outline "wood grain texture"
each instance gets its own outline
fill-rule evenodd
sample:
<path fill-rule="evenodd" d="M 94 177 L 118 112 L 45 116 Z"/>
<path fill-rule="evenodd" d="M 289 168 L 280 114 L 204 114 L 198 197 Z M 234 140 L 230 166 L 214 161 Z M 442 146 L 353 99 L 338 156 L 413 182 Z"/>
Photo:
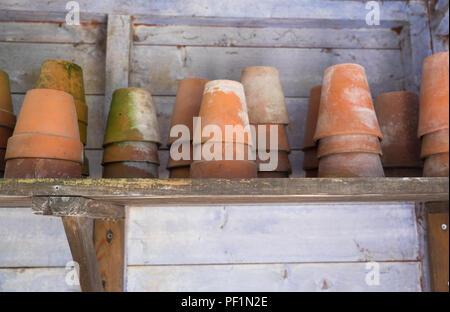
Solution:
<path fill-rule="evenodd" d="M 124 264 L 125 248 L 124 250 L 125 233 L 124 220 L 104 221 L 106 220 L 94 220 L 94 241 L 97 258 L 98 263 L 103 286 L 106 292 L 119 292 L 123 291 L 124 285 Z"/>
<path fill-rule="evenodd" d="M 386 92 L 402 89 L 404 77 L 400 50 L 368 50 L 326 49 L 252 48 L 169 46 L 135 46 L 132 51 L 130 73 L 130 84 L 134 86 L 148 89 L 153 95 L 176 95 L 178 81 L 188 77 L 200 77 L 212 80 L 217 79 L 228 79 L 240 81 L 242 71 L 246 66 L 261 65 L 274 66 L 278 68 L 285 95 L 291 97 L 309 97 L 309 91 L 313 86 L 321 84 L 325 69 L 332 65 L 340 63 L 357 63 L 365 67 L 373 96 Z"/>
<path fill-rule="evenodd" d="M 71 285 L 66 283 L 66 276 L 69 271 L 63 267 L 45 267 L 41 268 L 0 268 L 0 292 L 80 292 L 80 285 Z"/>
<path fill-rule="evenodd" d="M 250 206 L 177 206 L 173 207 L 155 206 L 150 209 L 130 207 L 128 213 L 128 265 L 188 264 L 310 262 L 384 261 L 416 261 L 418 254 L 418 245 L 413 204 L 342 204 L 269 205 L 265 204 Z"/>
<path fill-rule="evenodd" d="M 62 223 L 60 218 L 52 217 L 37 216 L 32 214 L 31 208 L 0 208 L 0 267 L 65 267 L 68 262 L 73 260 L 72 259 Z"/>
<path fill-rule="evenodd" d="M 428 239 L 429 259 L 431 279 L 431 285 L 432 291 L 439 292 L 449 292 L 449 228 L 449 216 L 448 211 L 445 213 L 428 213 Z M 443 228 L 444 224 L 447 228 Z"/>
<path fill-rule="evenodd" d="M 313 292 L 317 291 L 324 292 L 346 292 L 350 291 L 361 292 L 375 292 L 382 291 L 395 292 L 399 291 L 406 292 L 414 292 L 421 291 L 420 280 L 420 264 L 416 262 L 386 262 L 379 263 L 380 273 L 380 284 L 371 286 L 366 283 L 366 277 L 371 269 L 364 263 L 298 264 L 270 264 L 248 265 L 212 265 L 190 266 L 128 266 L 128 291 L 168 291 L 181 292 L 185 291 L 204 292 L 276 292 L 280 291 L 287 292 Z"/>
<path fill-rule="evenodd" d="M 83 292 L 102 292 L 103 288 L 93 242 L 93 227 L 92 219 L 81 217 L 62 217 L 62 219 L 66 235 L 70 248 L 73 260 L 79 264 L 79 275 L 80 287 Z"/>

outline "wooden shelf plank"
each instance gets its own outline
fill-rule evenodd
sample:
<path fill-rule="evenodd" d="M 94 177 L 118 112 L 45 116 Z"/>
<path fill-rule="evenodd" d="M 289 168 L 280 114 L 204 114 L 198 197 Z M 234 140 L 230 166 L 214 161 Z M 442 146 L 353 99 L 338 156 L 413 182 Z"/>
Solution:
<path fill-rule="evenodd" d="M 281 203 L 310 202 L 403 201 L 448 201 L 449 178 L 345 178 L 311 179 L 299 178 L 297 179 L 239 179 L 233 180 L 217 179 L 193 180 L 173 179 L 169 180 L 153 179 L 86 179 L 80 180 L 36 179 L 0 180 L 0 206 L 22 205 L 21 206 L 31 205 L 31 196 L 78 196 L 125 205 L 174 204 L 209 204 L 274 202 Z"/>

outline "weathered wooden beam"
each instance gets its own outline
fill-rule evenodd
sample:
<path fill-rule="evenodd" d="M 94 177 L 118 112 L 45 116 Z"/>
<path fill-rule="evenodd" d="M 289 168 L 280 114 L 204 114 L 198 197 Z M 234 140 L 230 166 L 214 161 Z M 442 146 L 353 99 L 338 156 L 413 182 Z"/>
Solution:
<path fill-rule="evenodd" d="M 79 276 L 81 290 L 85 292 L 102 292 L 103 288 L 98 266 L 95 250 L 92 237 L 93 237 L 93 220 L 85 217 L 62 217 L 63 223 L 73 259 L 79 266 L 80 271 Z"/>
<path fill-rule="evenodd" d="M 111 219 L 124 218 L 124 207 L 119 205 L 80 197 L 70 197 L 32 197 L 32 205 L 33 213 L 42 215 L 65 216 L 87 217 L 92 218 L 102 218 Z"/>

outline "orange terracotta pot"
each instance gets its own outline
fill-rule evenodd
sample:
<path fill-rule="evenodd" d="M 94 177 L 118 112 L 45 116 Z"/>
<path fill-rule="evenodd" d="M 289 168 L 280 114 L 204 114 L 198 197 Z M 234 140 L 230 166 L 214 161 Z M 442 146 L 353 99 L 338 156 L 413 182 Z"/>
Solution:
<path fill-rule="evenodd" d="M 423 167 L 423 163 L 420 158 L 420 142 L 417 138 L 419 99 L 416 93 L 402 91 L 395 92 L 383 93 L 375 98 L 375 109 L 380 126 L 384 137 L 381 145 L 383 153 L 382 162 L 384 167 Z"/>
<path fill-rule="evenodd" d="M 286 152 L 281 151 L 277 153 L 278 155 L 278 164 L 275 170 L 272 171 L 279 172 L 285 172 L 292 173 L 292 170 L 290 162 L 288 157 L 288 153 Z M 260 164 L 265 163 L 269 163 L 270 159 L 265 161 L 261 161 L 257 155 L 257 159 L 258 169 L 260 173 L 261 171 Z"/>
<path fill-rule="evenodd" d="M 442 129 L 449 128 L 449 51 L 445 52 L 440 52 L 424 59 L 422 71 L 422 81 L 420 95 L 420 108 L 418 134 L 419 137 Z"/>
<path fill-rule="evenodd" d="M 73 96 L 75 106 L 78 118 L 78 125 L 80 134 L 80 138 L 84 145 L 87 141 L 88 109 L 86 103 L 83 79 L 83 72 L 81 67 L 74 63 L 62 60 L 47 60 L 42 64 L 40 73 L 34 89 L 53 89 L 67 92 Z"/>
<path fill-rule="evenodd" d="M 384 177 L 384 171 L 381 162 L 380 155 L 373 153 L 344 153 L 340 154 L 332 154 L 320 158 L 319 164 L 318 177 Z"/>
<path fill-rule="evenodd" d="M 327 137 L 320 140 L 319 143 L 317 153 L 318 158 L 320 158 L 331 154 L 350 153 L 373 153 L 377 154 L 382 155 L 382 151 L 381 144 L 378 137 L 370 135 L 339 135 Z"/>
<path fill-rule="evenodd" d="M 12 178 L 16 179 L 21 178 L 25 178 L 29 179 L 34 178 L 60 178 L 64 179 L 75 178 L 81 178 L 81 163 L 66 160 L 54 159 L 30 158 L 18 158 L 16 159 L 10 159 L 6 162 L 5 171 L 5 178 Z"/>
<path fill-rule="evenodd" d="M 425 161 L 424 165 L 423 174 L 424 177 L 449 177 L 449 152 L 445 153 L 444 153 L 432 155 L 428 157 Z"/>
<path fill-rule="evenodd" d="M 195 144 L 193 147 L 194 154 L 196 150 L 201 148 L 200 153 L 201 151 L 201 160 L 207 160 L 205 161 L 216 160 L 245 160 L 256 161 L 256 152 L 251 146 L 244 144 L 223 143 L 221 144 L 207 141 L 200 146 Z M 216 156 L 216 148 L 218 148 L 217 155 L 222 159 L 206 159 L 204 153 L 212 154 L 210 156 Z"/>
<path fill-rule="evenodd" d="M 161 143 L 159 131 L 159 127 L 155 108 L 153 104 L 151 94 L 144 89 L 136 88 L 124 88 L 115 90 L 111 103 L 104 140 L 104 146 L 113 143 L 132 141 L 140 141 L 151 142 L 159 144 Z"/>
<path fill-rule="evenodd" d="M 284 94 L 277 68 L 266 66 L 251 66 L 245 68 L 242 73 L 241 81 L 244 87 L 248 108 L 250 123 L 255 124 L 289 124 L 289 117 L 286 106 Z"/>
<path fill-rule="evenodd" d="M 182 167 L 178 167 L 170 169 L 169 178 L 190 178 L 190 166 L 186 166 Z"/>
<path fill-rule="evenodd" d="M 107 163 L 120 162 L 126 162 L 130 161 L 137 162 L 141 161 L 159 164 L 158 148 L 157 144 L 149 142 L 125 141 L 126 142 L 112 143 L 104 147 L 103 158 L 103 164 Z"/>
<path fill-rule="evenodd" d="M 382 136 L 374 109 L 368 83 L 366 77 L 364 68 L 356 64 L 341 64 L 330 67 L 325 71 L 321 95 L 321 100 L 319 110 L 319 114 L 314 137 L 314 142 L 326 137 L 339 135 L 362 134 L 377 136 L 382 140 Z"/>
<path fill-rule="evenodd" d="M 424 135 L 422 139 L 422 145 L 421 158 L 425 158 L 435 154 L 445 153 L 449 153 L 449 128 L 444 129 Z"/>
<path fill-rule="evenodd" d="M 180 154 L 182 151 L 181 147 L 182 145 L 177 143 L 176 145 L 172 145 L 170 146 L 168 163 L 167 165 L 167 169 L 169 169 L 181 167 L 189 167 L 193 160 L 193 147 L 191 143 L 189 146 L 189 158 L 187 159 L 174 160 L 171 156 L 171 152 L 173 149 L 177 149 Z"/>
<path fill-rule="evenodd" d="M 305 177 L 308 178 L 317 178 L 318 176 L 318 169 L 307 169 L 309 170 L 304 170 L 305 172 Z"/>
<path fill-rule="evenodd" d="M 276 149 L 272 149 L 275 150 L 289 152 L 291 151 L 286 130 L 286 126 L 283 124 L 263 124 L 261 125 L 254 125 L 255 127 L 256 141 L 257 143 L 256 148 L 259 149 L 258 127 L 261 126 L 265 126 L 266 140 L 265 144 L 266 150 L 266 151 L 271 150 L 270 145 L 271 131 L 271 127 L 275 126 L 276 128 L 277 126 L 277 133 L 273 132 L 276 139 L 278 143 Z"/>
<path fill-rule="evenodd" d="M 319 160 L 317 154 L 317 147 L 313 147 L 304 150 L 303 169 L 306 170 L 317 170 L 319 165 Z"/>
<path fill-rule="evenodd" d="M 385 177 L 422 177 L 423 173 L 423 169 L 421 168 L 414 167 L 410 168 L 402 167 L 397 168 L 395 167 L 391 167 L 387 168 L 384 168 Z"/>
<path fill-rule="evenodd" d="M 114 163 L 110 163 L 104 164 L 103 169 L 103 178 L 158 178 L 159 170 L 159 165 L 157 164 L 145 162 L 118 162 Z"/>
<path fill-rule="evenodd" d="M 12 113 L 13 113 L 13 108 L 11 96 L 10 89 L 9 77 L 7 73 L 1 70 L 0 71 L 0 111 L 6 111 Z"/>
<path fill-rule="evenodd" d="M 5 158 L 6 160 L 27 158 L 35 158 L 56 159 L 82 163 L 83 159 L 83 146 L 80 140 L 77 123 L 77 116 L 72 96 L 65 92 L 49 89 L 34 89 L 27 92 L 22 107 L 13 135 L 8 141 L 8 145 Z"/>
<path fill-rule="evenodd" d="M 316 143 L 313 139 L 315 133 L 316 127 L 319 111 L 321 95 L 322 86 L 320 85 L 314 87 L 310 90 L 310 94 L 307 113 L 306 124 L 304 135 L 303 150 L 309 149 L 316 146 Z"/>
<path fill-rule="evenodd" d="M 223 160 L 221 161 L 194 161 L 191 165 L 191 177 L 194 178 L 255 178 L 257 177 L 257 167 L 256 162 L 248 161 L 237 161 L 239 160 L 229 161 Z"/>
<path fill-rule="evenodd" d="M 216 126 L 221 129 L 222 142 L 236 143 L 254 145 L 251 134 L 244 91 L 242 84 L 236 81 L 224 80 L 216 80 L 208 82 L 205 86 L 201 108 L 199 114 L 201 118 L 201 129 L 196 129 L 193 131 L 201 131 L 202 135 L 201 144 L 211 139 L 218 139 L 213 136 L 204 136 L 203 129 L 208 126 Z M 235 127 L 240 127 L 241 130 L 232 138 L 226 138 L 225 133 L 226 126 Z M 244 131 L 246 129 L 249 131 Z"/>
<path fill-rule="evenodd" d="M 173 111 L 170 129 L 176 125 L 184 125 L 188 127 L 190 132 L 190 139 L 192 142 L 193 136 L 193 117 L 198 117 L 201 105 L 203 93 L 205 86 L 205 84 L 210 80 L 197 78 L 187 78 L 179 82 L 177 94 Z M 176 137 L 169 137 L 168 142 L 169 146 L 181 136 Z"/>
<path fill-rule="evenodd" d="M 279 172 L 275 171 L 265 172 L 259 171 L 258 174 L 258 178 L 289 178 L 289 172 Z"/>

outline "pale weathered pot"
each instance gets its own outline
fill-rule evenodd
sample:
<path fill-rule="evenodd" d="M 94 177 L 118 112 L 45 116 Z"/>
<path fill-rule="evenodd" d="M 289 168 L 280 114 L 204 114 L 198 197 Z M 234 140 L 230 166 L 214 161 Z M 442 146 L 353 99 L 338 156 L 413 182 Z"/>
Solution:
<path fill-rule="evenodd" d="M 330 154 L 351 153 L 374 153 L 382 155 L 382 151 L 381 144 L 378 137 L 371 135 L 364 135 L 357 134 L 353 135 L 339 135 L 327 137 L 320 140 L 317 151 L 317 157 L 320 158 Z"/>
<path fill-rule="evenodd" d="M 6 111 L 12 113 L 13 113 L 13 108 L 11 96 L 10 89 L 9 77 L 7 73 L 1 70 L 0 71 L 0 110 Z"/>
<path fill-rule="evenodd" d="M 104 139 L 104 146 L 114 143 L 129 141 L 143 141 L 161 144 L 160 140 L 159 127 L 155 110 L 150 93 L 144 89 L 138 88 L 122 88 L 114 91 L 112 99 Z"/>
<path fill-rule="evenodd" d="M 426 134 L 422 137 L 422 143 L 421 158 L 425 158 L 435 154 L 448 153 L 449 151 L 449 128 L 445 129 L 439 130 L 438 131 Z"/>
<path fill-rule="evenodd" d="M 288 157 L 288 153 L 286 152 L 280 151 L 278 152 L 277 153 L 277 161 L 278 159 L 277 167 L 273 170 L 271 171 L 280 172 L 285 172 L 292 173 L 292 170 L 290 162 Z M 261 172 L 260 164 L 266 164 L 270 162 L 270 157 L 268 160 L 262 161 L 260 160 L 258 156 L 257 157 L 257 163 L 259 172 Z"/>
<path fill-rule="evenodd" d="M 356 134 L 364 134 L 376 136 L 382 139 L 382 135 L 378 123 L 372 101 L 371 95 L 364 68 L 356 64 L 340 64 L 328 68 L 325 72 L 323 81 L 318 119 L 314 137 L 314 141 L 330 136 Z"/>
<path fill-rule="evenodd" d="M 247 144 L 253 146 L 253 144 L 248 117 L 246 101 L 243 87 L 241 83 L 229 80 L 216 80 L 206 83 L 201 108 L 199 114 L 201 118 L 201 130 L 208 126 L 218 127 L 221 131 L 221 138 L 215 138 L 224 142 Z M 225 133 L 226 126 L 233 127 L 240 127 L 237 132 L 238 135 L 233 138 L 226 138 Z M 202 130 L 202 143 L 214 138 L 213 134 L 210 136 L 204 135 Z M 200 131 L 200 129 L 196 129 L 193 131 Z"/>
<path fill-rule="evenodd" d="M 178 167 L 169 169 L 169 178 L 190 178 L 190 166 L 186 166 L 182 167 Z"/>
<path fill-rule="evenodd" d="M 384 173 L 379 154 L 371 153 L 343 153 L 341 154 L 332 154 L 320 158 L 319 165 L 318 177 L 384 177 Z"/>
<path fill-rule="evenodd" d="M 86 103 L 83 79 L 83 72 L 81 67 L 74 63 L 62 60 L 47 60 L 43 62 L 39 76 L 35 86 L 36 89 L 53 89 L 67 92 L 73 96 L 75 106 L 78 118 L 78 125 L 80 134 L 80 138 L 84 145 L 87 141 L 88 109 Z"/>
<path fill-rule="evenodd" d="M 251 66 L 245 68 L 242 73 L 241 81 L 244 87 L 248 108 L 250 123 L 255 124 L 289 124 L 289 118 L 285 102 L 284 94 L 277 68 L 266 66 Z"/>
<path fill-rule="evenodd" d="M 423 175 L 425 177 L 449 177 L 449 152 L 445 152 L 447 153 L 436 154 L 432 155 L 427 158 L 426 159 L 424 164 Z"/>
<path fill-rule="evenodd" d="M 146 162 L 117 162 L 115 163 L 108 163 L 103 165 L 103 178 L 158 178 L 159 174 L 159 165 L 157 164 Z"/>
<path fill-rule="evenodd" d="M 18 119 L 13 135 L 8 141 L 8 145 L 5 157 L 7 161 L 5 172 L 6 177 L 16 176 L 13 172 L 24 172 L 28 169 L 33 170 L 30 175 L 47 176 L 48 172 L 55 174 L 59 177 L 81 176 L 81 166 L 83 159 L 83 147 L 79 136 L 75 106 L 71 95 L 65 92 L 51 89 L 34 89 L 27 92 Z M 17 165 L 21 162 L 16 159 L 25 159 L 22 163 L 24 168 L 14 168 L 13 164 Z M 42 159 L 60 160 L 53 162 Z M 42 173 L 35 171 L 42 169 Z M 71 171 L 63 173 L 66 169 Z M 80 171 L 75 173 L 78 167 Z M 77 163 L 77 165 L 69 163 Z"/>
<path fill-rule="evenodd" d="M 256 153 L 251 146 L 245 144 L 241 144 L 225 143 L 219 144 L 212 142 L 207 141 L 200 146 L 195 144 L 193 147 L 194 154 L 197 149 L 202 149 L 198 151 L 201 153 L 201 160 L 245 160 L 256 161 Z M 206 159 L 204 153 L 212 154 L 209 156 L 213 156 L 214 159 Z M 215 159 L 215 156 L 219 157 L 220 159 Z M 217 155 L 215 153 L 218 148 Z"/>
<path fill-rule="evenodd" d="M 383 135 L 383 140 L 381 144 L 383 153 L 382 158 L 383 167 L 415 167 L 419 168 L 423 167 L 423 163 L 420 158 L 420 141 L 417 137 L 419 99 L 416 93 L 403 91 L 383 93 L 375 98 L 375 109 L 377 116 Z"/>
<path fill-rule="evenodd" d="M 258 126 L 264 126 L 266 135 L 265 149 L 266 151 L 271 150 L 275 150 L 289 152 L 291 151 L 286 130 L 286 126 L 283 124 L 261 124 L 259 125 L 255 125 L 256 143 L 257 143 L 256 148 L 259 149 L 259 133 Z M 277 146 L 275 149 L 271 149 L 270 144 L 271 132 L 274 136 L 276 138 Z M 277 127 L 277 133 L 271 131 L 271 127 Z"/>
<path fill-rule="evenodd" d="M 173 111 L 170 129 L 176 125 L 184 125 L 188 127 L 190 132 L 190 140 L 193 140 L 193 117 L 198 117 L 201 105 L 203 93 L 205 86 L 205 84 L 210 80 L 198 78 L 186 78 L 188 79 L 181 80 L 178 85 L 178 89 Z M 168 142 L 169 146 L 180 137 L 169 137 Z"/>
<path fill-rule="evenodd" d="M 319 165 L 319 160 L 317 154 L 317 147 L 312 147 L 303 150 L 304 154 L 303 165 L 303 169 L 306 170 L 317 170 Z"/>
<path fill-rule="evenodd" d="M 312 148 L 316 146 L 316 142 L 314 142 L 313 138 L 315 133 L 317 122 L 320 104 L 322 86 L 319 85 L 314 87 L 310 90 L 310 94 L 308 106 L 307 115 L 304 134 L 303 149 L 304 150 Z"/>
<path fill-rule="evenodd" d="M 103 158 L 102 164 L 108 163 L 117 162 L 137 162 L 141 161 L 159 164 L 158 147 L 156 143 L 149 142 L 129 141 L 125 141 L 123 142 L 113 143 L 109 144 L 104 147 Z"/>
<path fill-rule="evenodd" d="M 257 167 L 256 162 L 252 161 L 246 161 L 232 160 L 230 161 L 224 160 L 220 161 L 194 161 L 191 165 L 191 177 L 194 178 L 255 178 L 257 177 Z"/>
<path fill-rule="evenodd" d="M 268 171 L 262 172 L 264 171 L 259 171 L 258 174 L 258 178 L 289 178 L 289 172 Z"/>
<path fill-rule="evenodd" d="M 449 128 L 449 51 L 445 52 L 440 52 L 426 58 L 423 63 L 422 74 L 422 79 L 420 95 L 420 106 L 419 119 L 418 136 L 421 137 L 426 134 L 447 128 Z"/>
<path fill-rule="evenodd" d="M 81 174 L 82 166 L 80 162 L 56 159 L 30 158 L 18 158 L 14 159 L 10 159 L 6 162 L 5 171 L 5 178 L 62 178 L 66 179 L 71 178 L 81 178 Z"/>
<path fill-rule="evenodd" d="M 385 167 L 384 169 L 385 177 L 422 177 L 423 173 L 423 169 L 421 168 L 414 167 L 410 168 L 404 167 Z"/>

